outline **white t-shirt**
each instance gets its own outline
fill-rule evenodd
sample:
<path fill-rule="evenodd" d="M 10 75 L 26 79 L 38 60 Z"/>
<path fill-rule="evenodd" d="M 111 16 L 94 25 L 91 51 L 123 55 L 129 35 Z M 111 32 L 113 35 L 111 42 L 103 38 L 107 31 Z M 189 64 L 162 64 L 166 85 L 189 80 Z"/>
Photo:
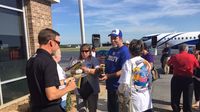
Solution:
<path fill-rule="evenodd" d="M 121 84 L 126 84 L 131 85 L 131 99 L 133 103 L 132 102 L 133 109 L 134 107 L 134 112 L 142 112 L 152 108 L 153 107 L 152 104 L 152 100 L 151 96 L 150 91 L 149 89 L 145 89 L 147 90 L 140 92 L 142 91 L 138 92 L 135 85 L 133 85 L 134 81 L 135 80 L 131 80 L 133 68 L 137 67 L 136 66 L 136 62 L 138 65 L 138 62 L 140 63 L 139 65 L 145 64 L 141 63 L 140 62 L 142 62 L 145 60 L 142 57 L 138 56 L 136 57 L 135 57 L 131 59 L 127 60 L 123 66 L 122 70 L 122 74 L 118 82 Z M 118 89 L 119 91 L 121 90 L 119 89 Z M 131 81 L 133 82 L 130 82 Z"/>
<path fill-rule="evenodd" d="M 94 57 L 96 57 L 96 52 L 91 51 L 91 55 Z"/>
<path fill-rule="evenodd" d="M 60 65 L 57 63 L 57 69 L 59 80 L 63 80 L 66 79 L 65 73 Z M 62 95 L 62 101 L 66 100 L 67 95 L 66 93 L 63 97 Z M 66 85 L 63 85 L 59 86 L 59 89 L 62 89 L 66 87 Z"/>

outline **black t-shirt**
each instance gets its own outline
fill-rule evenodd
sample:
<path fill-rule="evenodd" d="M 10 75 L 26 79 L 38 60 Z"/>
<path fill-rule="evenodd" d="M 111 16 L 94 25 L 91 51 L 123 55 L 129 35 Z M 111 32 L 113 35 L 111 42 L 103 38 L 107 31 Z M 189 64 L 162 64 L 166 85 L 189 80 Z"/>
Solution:
<path fill-rule="evenodd" d="M 31 105 L 32 108 L 44 108 L 49 107 L 52 105 L 59 105 L 61 99 L 58 99 L 53 101 L 49 101 L 46 96 L 45 92 L 45 88 L 48 87 L 56 86 L 58 88 L 59 84 L 60 85 L 57 71 L 57 67 L 56 63 L 53 59 L 51 55 L 46 51 L 42 49 L 38 49 L 35 55 L 30 58 L 27 62 L 26 69 L 26 74 L 28 83 L 29 91 L 30 91 Z"/>
<path fill-rule="evenodd" d="M 169 47 L 165 47 L 167 48 L 164 48 L 162 52 L 164 56 L 165 55 L 166 57 L 170 57 L 171 53 L 171 49 Z"/>

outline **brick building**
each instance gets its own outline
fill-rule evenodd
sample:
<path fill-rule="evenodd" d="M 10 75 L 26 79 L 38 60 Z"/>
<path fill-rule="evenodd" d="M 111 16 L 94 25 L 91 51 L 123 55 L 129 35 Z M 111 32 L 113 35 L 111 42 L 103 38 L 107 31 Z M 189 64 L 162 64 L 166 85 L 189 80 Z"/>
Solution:
<path fill-rule="evenodd" d="M 51 6 L 53 3 L 57 3 L 60 0 L 0 0 L 0 106 L 21 97 L 28 94 L 28 89 L 26 81 L 25 70 L 25 65 L 27 60 L 36 50 L 39 47 L 38 44 L 37 36 L 40 30 L 44 28 L 52 28 Z"/>

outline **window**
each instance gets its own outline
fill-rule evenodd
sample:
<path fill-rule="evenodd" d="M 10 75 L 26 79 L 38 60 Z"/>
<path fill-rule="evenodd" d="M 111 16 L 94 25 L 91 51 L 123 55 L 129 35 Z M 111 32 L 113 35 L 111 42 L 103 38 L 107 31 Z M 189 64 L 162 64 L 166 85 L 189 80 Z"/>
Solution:
<path fill-rule="evenodd" d="M 26 45 L 25 38 L 25 33 L 23 16 L 22 5 L 22 0 L 0 0 L 0 77 L 2 84 L 0 84 L 1 88 L 0 93 L 1 94 L 3 99 L 0 98 L 0 103 L 5 103 L 25 95 L 28 94 L 28 90 L 25 77 L 25 67 L 27 59 Z M 21 9 L 19 10 L 14 10 L 16 9 Z"/>
<path fill-rule="evenodd" d="M 15 8 L 22 9 L 22 0 L 0 0 L 0 4 L 11 7 Z"/>
<path fill-rule="evenodd" d="M 10 101 L 25 95 L 26 94 L 28 94 L 28 90 L 27 83 L 26 79 L 22 79 L 24 80 L 15 81 L 10 83 L 4 84 L 2 86 L 3 99 L 3 103 L 6 103 Z"/>
<path fill-rule="evenodd" d="M 9 79 L 14 78 L 21 76 L 22 76 L 25 74 L 24 70 L 26 58 L 26 49 L 24 32 L 23 25 L 23 21 L 22 14 L 21 12 L 17 12 L 1 8 L 0 9 L 0 25 L 1 23 L 0 30 L 0 47 L 1 45 L 0 54 L 0 68 L 1 72 L 0 77 L 1 77 L 1 81 L 4 81 Z M 12 70 L 9 69 L 13 68 L 12 69 Z"/>

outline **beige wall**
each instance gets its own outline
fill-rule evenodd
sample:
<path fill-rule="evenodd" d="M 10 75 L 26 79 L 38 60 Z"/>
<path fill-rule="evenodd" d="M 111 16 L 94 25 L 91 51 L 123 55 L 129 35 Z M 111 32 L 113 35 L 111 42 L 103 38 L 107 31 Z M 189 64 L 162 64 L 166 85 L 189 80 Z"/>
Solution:
<path fill-rule="evenodd" d="M 38 47 L 39 47 L 38 41 L 37 37 L 40 30 L 44 28 L 52 28 L 51 5 L 51 3 L 49 1 L 45 0 L 25 0 L 26 20 L 27 29 L 28 35 L 29 50 L 30 55 L 33 55 Z"/>

